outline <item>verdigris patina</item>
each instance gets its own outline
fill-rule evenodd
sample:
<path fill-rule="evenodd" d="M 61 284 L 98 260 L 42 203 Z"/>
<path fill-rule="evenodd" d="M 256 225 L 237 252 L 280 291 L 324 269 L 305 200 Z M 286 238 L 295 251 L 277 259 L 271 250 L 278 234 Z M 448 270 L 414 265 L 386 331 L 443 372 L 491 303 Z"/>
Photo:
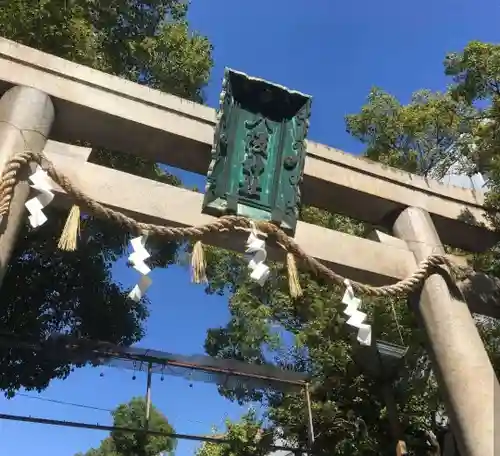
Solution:
<path fill-rule="evenodd" d="M 203 212 L 213 215 L 235 214 L 259 220 L 273 221 L 290 234 L 294 233 L 299 213 L 301 200 L 300 185 L 304 169 L 306 153 L 305 143 L 311 109 L 311 97 L 275 84 L 226 68 L 222 89 L 212 152 L 212 159 L 208 173 Z"/>

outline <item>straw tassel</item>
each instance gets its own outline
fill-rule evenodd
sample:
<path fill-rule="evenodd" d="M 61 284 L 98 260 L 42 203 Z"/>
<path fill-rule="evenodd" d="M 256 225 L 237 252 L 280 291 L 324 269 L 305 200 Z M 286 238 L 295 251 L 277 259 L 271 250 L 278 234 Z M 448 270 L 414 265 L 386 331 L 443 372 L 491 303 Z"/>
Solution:
<path fill-rule="evenodd" d="M 303 292 L 299 280 L 297 267 L 295 258 L 292 253 L 288 252 L 286 257 L 287 261 L 287 266 L 289 283 L 289 287 L 290 293 L 293 298 L 297 298 L 302 296 Z"/>
<path fill-rule="evenodd" d="M 73 205 L 70 211 L 68 216 L 60 238 L 58 244 L 59 249 L 66 251 L 75 251 L 77 246 L 77 239 L 80 235 L 80 209 L 77 205 Z"/>
<path fill-rule="evenodd" d="M 206 275 L 206 263 L 203 245 L 201 241 L 197 241 L 194 246 L 191 258 L 192 282 L 197 284 L 202 283 L 207 283 L 208 281 Z"/>

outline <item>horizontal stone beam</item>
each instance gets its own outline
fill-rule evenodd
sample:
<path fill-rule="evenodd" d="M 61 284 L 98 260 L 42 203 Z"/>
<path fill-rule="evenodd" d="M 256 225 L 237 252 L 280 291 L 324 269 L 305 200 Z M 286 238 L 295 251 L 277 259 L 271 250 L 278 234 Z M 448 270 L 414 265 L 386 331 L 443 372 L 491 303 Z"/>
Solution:
<path fill-rule="evenodd" d="M 118 78 L 0 38 L 0 91 L 12 85 L 24 85 L 36 87 L 52 96 L 57 112 L 52 138 L 68 142 L 85 140 L 96 146 L 134 154 L 176 167 L 203 174 L 207 173 L 215 122 L 215 113 L 213 109 Z M 350 216 L 379 226 L 390 225 L 390 218 L 408 206 L 422 207 L 430 213 L 443 243 L 473 251 L 483 251 L 498 241 L 498 236 L 489 229 L 478 225 L 487 224 L 483 212 L 484 195 L 480 192 L 451 187 L 353 156 L 314 142 L 309 142 L 303 185 L 303 203 Z"/>
<path fill-rule="evenodd" d="M 119 210 L 139 221 L 179 227 L 206 225 L 216 219 L 200 212 L 203 196 L 199 193 L 153 181 L 90 163 L 83 163 L 89 149 L 48 141 L 45 151 L 46 156 L 54 163 L 56 167 L 70 178 L 74 184 L 88 196 L 108 207 Z M 312 256 L 342 275 L 361 282 L 373 285 L 391 284 L 405 277 L 405 271 L 416 268 L 413 254 L 404 246 L 387 240 L 389 236 L 376 232 L 375 240 L 365 239 L 305 223 L 299 221 L 295 239 L 308 255 Z M 240 252 L 244 250 L 247 233 L 233 232 L 207 236 L 203 239 L 205 243 Z M 484 291 L 479 297 L 474 294 L 473 284 L 467 281 L 468 300 L 471 311 L 500 317 L 500 308 L 491 305 Z M 62 207 L 69 207 L 71 203 L 62 189 L 57 189 L 55 203 Z M 269 250 L 270 258 L 279 261 L 284 261 L 284 253 L 282 249 L 270 246 Z"/>
<path fill-rule="evenodd" d="M 79 158 L 75 158 L 51 151 L 53 142 L 50 140 L 44 154 L 54 163 L 57 168 L 70 178 L 72 182 L 88 196 L 106 206 L 120 211 L 142 222 L 181 227 L 205 225 L 214 221 L 215 217 L 201 213 L 203 194 L 161 183 L 90 163 L 83 163 Z M 375 242 L 306 223 L 299 222 L 295 239 L 307 253 L 333 268 L 342 275 L 346 275 L 355 279 L 378 285 L 394 282 L 403 277 L 405 265 L 414 261 L 410 252 L 404 249 L 390 248 Z M 248 234 L 243 232 L 233 232 L 206 236 L 205 243 L 236 251 L 243 251 Z M 57 204 L 68 207 L 70 203 L 61 189 L 56 189 Z M 284 250 L 277 248 L 270 248 L 270 257 L 275 260 L 284 260 Z M 68 146 L 68 150 L 74 155 L 76 146 Z"/>

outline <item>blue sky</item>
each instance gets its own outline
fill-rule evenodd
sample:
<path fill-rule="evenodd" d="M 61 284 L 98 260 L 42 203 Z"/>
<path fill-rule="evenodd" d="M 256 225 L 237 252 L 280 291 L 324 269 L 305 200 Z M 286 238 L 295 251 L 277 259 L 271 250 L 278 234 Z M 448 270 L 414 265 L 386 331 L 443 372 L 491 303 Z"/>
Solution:
<path fill-rule="evenodd" d="M 419 88 L 444 89 L 447 82 L 443 76 L 442 61 L 447 51 L 461 50 L 470 39 L 499 42 L 500 2 L 485 0 L 477 4 L 464 0 L 405 2 L 398 0 L 336 2 L 332 0 L 255 0 L 248 2 L 233 0 L 193 0 L 190 13 L 191 27 L 209 37 L 214 46 L 215 65 L 207 92 L 207 104 L 216 107 L 224 67 L 228 66 L 310 94 L 314 97 L 309 138 L 354 153 L 362 152 L 362 146 L 345 133 L 344 116 L 359 110 L 372 86 L 376 85 L 390 91 L 404 102 Z M 201 353 L 207 328 L 224 324 L 228 317 L 226 300 L 220 297 L 206 296 L 202 287 L 190 284 L 188 271 L 180 268 L 152 272 L 153 285 L 149 290 L 152 307 L 146 335 L 140 346 L 187 354 Z M 170 420 L 179 433 L 209 433 L 212 425 L 221 425 L 226 417 L 237 418 L 245 410 L 219 397 L 214 386 L 196 383 L 190 388 L 188 382 L 177 378 L 166 377 L 163 383 L 153 378 L 153 402 Z M 111 409 L 135 395 L 144 395 L 145 383 L 141 373 L 134 382 L 131 371 L 82 369 L 65 381 L 54 382 L 40 397 Z M 40 456 L 70 456 L 98 445 L 107 433 L 0 421 L 0 453 L 8 455 L 33 454 Z M 23 397 L 9 401 L 0 398 L 0 410 L 4 413 L 21 414 L 104 424 L 111 422 L 107 412 L 60 405 Z M 134 285 L 138 275 L 121 263 L 115 267 L 115 277 L 128 288 Z M 196 444 L 180 441 L 177 456 L 192 455 Z M 203 187 L 203 178 L 181 172 L 185 182 Z"/>

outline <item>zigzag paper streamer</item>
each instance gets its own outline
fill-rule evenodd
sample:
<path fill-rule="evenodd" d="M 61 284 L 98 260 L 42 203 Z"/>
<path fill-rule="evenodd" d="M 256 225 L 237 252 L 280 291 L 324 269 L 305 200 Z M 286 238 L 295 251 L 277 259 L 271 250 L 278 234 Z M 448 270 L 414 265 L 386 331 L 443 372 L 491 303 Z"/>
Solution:
<path fill-rule="evenodd" d="M 142 276 L 139 281 L 134 287 L 129 294 L 128 297 L 136 302 L 139 302 L 145 294 L 147 289 L 152 285 L 152 279 L 148 275 L 152 270 L 146 265 L 145 260 L 151 256 L 145 247 L 147 236 L 144 235 L 134 238 L 130 241 L 133 251 L 129 256 L 128 260 L 132 265 Z"/>
<path fill-rule="evenodd" d="M 358 329 L 357 340 L 361 345 L 370 346 L 372 338 L 372 332 L 371 325 L 364 323 L 367 316 L 366 314 L 358 310 L 361 304 L 361 299 L 355 297 L 353 289 L 350 281 L 346 279 L 344 282 L 346 287 L 342 303 L 348 306 L 343 313 L 350 317 L 346 323 L 349 325 Z"/>
<path fill-rule="evenodd" d="M 47 218 L 43 212 L 43 209 L 50 204 L 54 197 L 52 192 L 53 188 L 51 181 L 46 172 L 38 165 L 35 172 L 28 178 L 33 183 L 29 186 L 40 193 L 26 202 L 25 207 L 30 212 L 29 221 L 32 227 L 36 228 L 44 224 L 47 220 Z"/>
<path fill-rule="evenodd" d="M 146 293 L 147 289 L 151 286 L 152 282 L 151 278 L 147 276 L 142 276 L 139 281 L 134 287 L 131 291 L 128 296 L 131 299 L 136 302 L 139 302 Z"/>
<path fill-rule="evenodd" d="M 270 270 L 268 266 L 264 264 L 267 257 L 266 245 L 264 240 L 262 240 L 258 237 L 258 233 L 254 223 L 252 223 L 251 231 L 246 244 L 246 249 L 245 253 L 248 255 L 252 255 L 249 261 L 248 267 L 251 271 L 250 278 L 263 286 L 270 274 Z"/>

